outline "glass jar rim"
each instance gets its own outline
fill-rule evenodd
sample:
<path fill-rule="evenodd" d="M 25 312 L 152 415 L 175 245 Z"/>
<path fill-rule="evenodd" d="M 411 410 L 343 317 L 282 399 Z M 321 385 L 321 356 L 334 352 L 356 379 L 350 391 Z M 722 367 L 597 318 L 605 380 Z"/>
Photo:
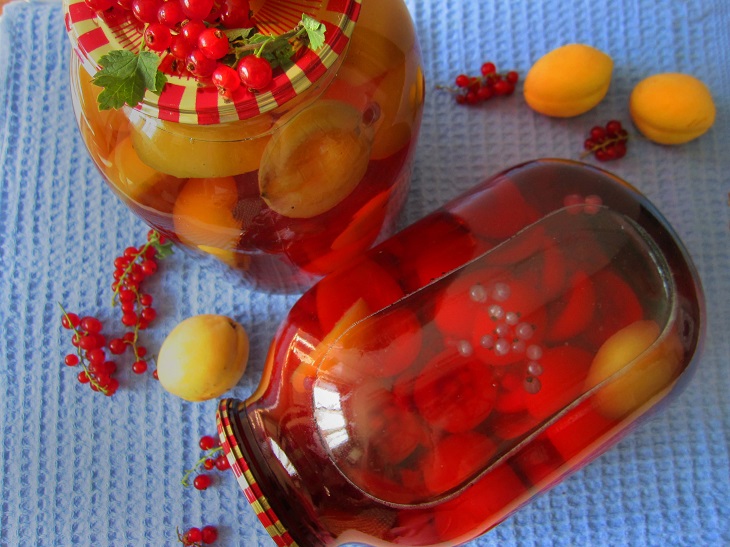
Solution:
<path fill-rule="evenodd" d="M 297 24 L 292 15 L 287 15 L 275 24 L 270 22 L 279 9 L 284 14 L 303 13 L 319 19 L 326 27 L 324 45 L 315 51 L 308 47 L 286 70 L 276 69 L 270 87 L 261 92 L 243 91 L 232 100 L 222 96 L 213 85 L 201 85 L 192 77 L 167 74 L 167 82 L 159 95 L 147 91 L 142 101 L 134 108 L 146 114 L 163 120 L 182 123 L 204 125 L 248 119 L 277 108 L 306 91 L 332 67 L 346 48 L 360 12 L 361 0 L 308 0 L 304 2 L 293 0 L 270 0 L 251 18 L 254 23 L 262 16 L 268 22 L 260 24 L 270 32 L 285 32 Z M 138 25 L 126 20 L 114 26 L 108 24 L 83 0 L 64 0 L 64 21 L 73 49 L 89 74 L 93 75 L 101 68 L 99 60 L 111 51 L 125 49 L 135 52 L 139 51 L 142 41 L 142 34 Z M 172 54 L 162 53 L 163 61 Z"/>

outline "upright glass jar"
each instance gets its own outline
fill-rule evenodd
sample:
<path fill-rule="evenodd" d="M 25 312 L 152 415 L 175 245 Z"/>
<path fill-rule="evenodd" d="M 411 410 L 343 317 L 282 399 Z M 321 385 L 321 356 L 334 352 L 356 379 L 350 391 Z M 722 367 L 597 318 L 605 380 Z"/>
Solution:
<path fill-rule="evenodd" d="M 361 256 L 349 266 L 324 277 L 295 304 L 272 343 L 260 388 L 245 402 L 225 398 L 217 410 L 221 442 L 245 495 L 279 546 L 331 546 L 344 544 L 438 546 L 462 544 L 484 533 L 532 498 L 601 454 L 686 383 L 704 331 L 704 298 L 694 265 L 675 233 L 653 206 L 628 184 L 601 170 L 568 161 L 544 160 L 517 166 L 481 184 Z"/>
<path fill-rule="evenodd" d="M 326 26 L 324 46 L 298 52 L 289 64 L 275 69 L 271 84 L 259 92 L 244 88 L 227 99 L 212 84 L 193 79 L 168 50 L 161 53 L 160 69 L 168 79 L 159 96 L 148 91 L 138 106 L 100 111 L 97 104 L 100 89 L 90 81 L 100 68 L 99 58 L 113 50 L 140 51 L 144 26 L 132 13 L 116 5 L 104 11 L 92 10 L 107 1 L 64 0 L 66 24 L 74 51 L 71 64 L 73 102 L 83 140 L 109 186 L 142 220 L 183 247 L 211 256 L 240 271 L 251 288 L 279 292 L 301 292 L 325 274 L 364 251 L 392 231 L 407 194 L 422 111 L 424 86 L 419 47 L 410 15 L 402 0 L 250 0 L 250 22 L 260 33 L 279 35 L 296 26 L 302 11 Z"/>

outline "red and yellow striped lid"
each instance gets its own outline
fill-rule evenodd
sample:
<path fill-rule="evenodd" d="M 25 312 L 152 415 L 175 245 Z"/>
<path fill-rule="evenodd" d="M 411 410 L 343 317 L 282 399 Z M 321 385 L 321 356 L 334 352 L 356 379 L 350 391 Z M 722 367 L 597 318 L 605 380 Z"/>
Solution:
<path fill-rule="evenodd" d="M 281 34 L 295 27 L 304 13 L 326 25 L 325 44 L 316 51 L 308 49 L 285 71 L 275 71 L 274 78 L 269 90 L 259 93 L 244 91 L 232 101 L 221 96 L 214 86 L 200 86 L 194 78 L 168 74 L 168 81 L 159 96 L 148 91 L 143 100 L 136 108 L 147 114 L 164 120 L 193 124 L 212 124 L 247 119 L 277 108 L 306 90 L 332 66 L 347 46 L 359 13 L 361 0 L 260 0 L 252 3 L 253 21 L 263 34 Z M 99 59 L 110 51 L 122 49 L 138 52 L 142 42 L 141 27 L 129 18 L 122 18 L 112 25 L 103 20 L 82 0 L 64 0 L 65 24 L 74 49 L 88 72 L 93 75 L 100 69 Z M 165 52 L 161 65 L 165 67 Z"/>
<path fill-rule="evenodd" d="M 240 486 L 260 521 L 279 547 L 299 547 L 296 542 L 270 506 L 268 500 L 260 488 L 247 463 L 239 446 L 231 426 L 230 412 L 241 412 L 243 402 L 230 399 L 225 399 L 220 402 L 217 414 L 217 428 L 222 447 Z"/>

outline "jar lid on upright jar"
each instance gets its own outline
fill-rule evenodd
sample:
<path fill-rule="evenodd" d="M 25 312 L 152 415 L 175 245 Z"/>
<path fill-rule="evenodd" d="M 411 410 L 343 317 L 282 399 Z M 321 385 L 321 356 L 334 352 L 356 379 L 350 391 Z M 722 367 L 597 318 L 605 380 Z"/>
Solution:
<path fill-rule="evenodd" d="M 256 92 L 245 89 L 230 99 L 221 95 L 214 85 L 203 85 L 190 75 L 174 74 L 171 68 L 173 57 L 168 51 L 161 53 L 160 70 L 166 73 L 167 81 L 159 96 L 147 90 L 143 99 L 135 108 L 146 114 L 168 121 L 205 125 L 247 119 L 277 108 L 300 95 L 321 79 L 338 59 L 346 48 L 359 14 L 361 0 L 251 0 L 251 22 L 261 34 L 279 35 L 294 28 L 304 13 L 326 26 L 324 45 L 315 50 L 307 48 L 284 69 L 275 69 L 271 83 L 264 91 Z M 122 17 L 117 14 L 107 17 L 94 10 L 86 0 L 64 0 L 65 24 L 73 48 L 91 76 L 101 69 L 100 59 L 111 51 L 124 49 L 137 53 L 142 47 L 144 26 L 130 14 Z"/>

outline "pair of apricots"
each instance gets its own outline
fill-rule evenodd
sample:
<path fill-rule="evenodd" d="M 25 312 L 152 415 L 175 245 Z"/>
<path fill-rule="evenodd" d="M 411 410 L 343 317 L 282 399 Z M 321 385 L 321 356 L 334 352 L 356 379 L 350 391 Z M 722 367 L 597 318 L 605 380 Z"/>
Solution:
<path fill-rule="evenodd" d="M 568 44 L 551 51 L 539 59 L 528 72 L 524 85 L 524 94 L 527 104 L 537 112 L 554 117 L 571 117 L 580 115 L 594 108 L 608 93 L 614 63 L 610 56 L 595 48 L 582 44 Z M 679 73 L 663 73 L 650 76 L 641 81 L 634 87 L 629 100 L 630 115 L 637 129 L 648 139 L 661 144 L 682 144 L 703 135 L 714 123 L 716 109 L 710 92 L 704 83 L 691 75 Z"/>

